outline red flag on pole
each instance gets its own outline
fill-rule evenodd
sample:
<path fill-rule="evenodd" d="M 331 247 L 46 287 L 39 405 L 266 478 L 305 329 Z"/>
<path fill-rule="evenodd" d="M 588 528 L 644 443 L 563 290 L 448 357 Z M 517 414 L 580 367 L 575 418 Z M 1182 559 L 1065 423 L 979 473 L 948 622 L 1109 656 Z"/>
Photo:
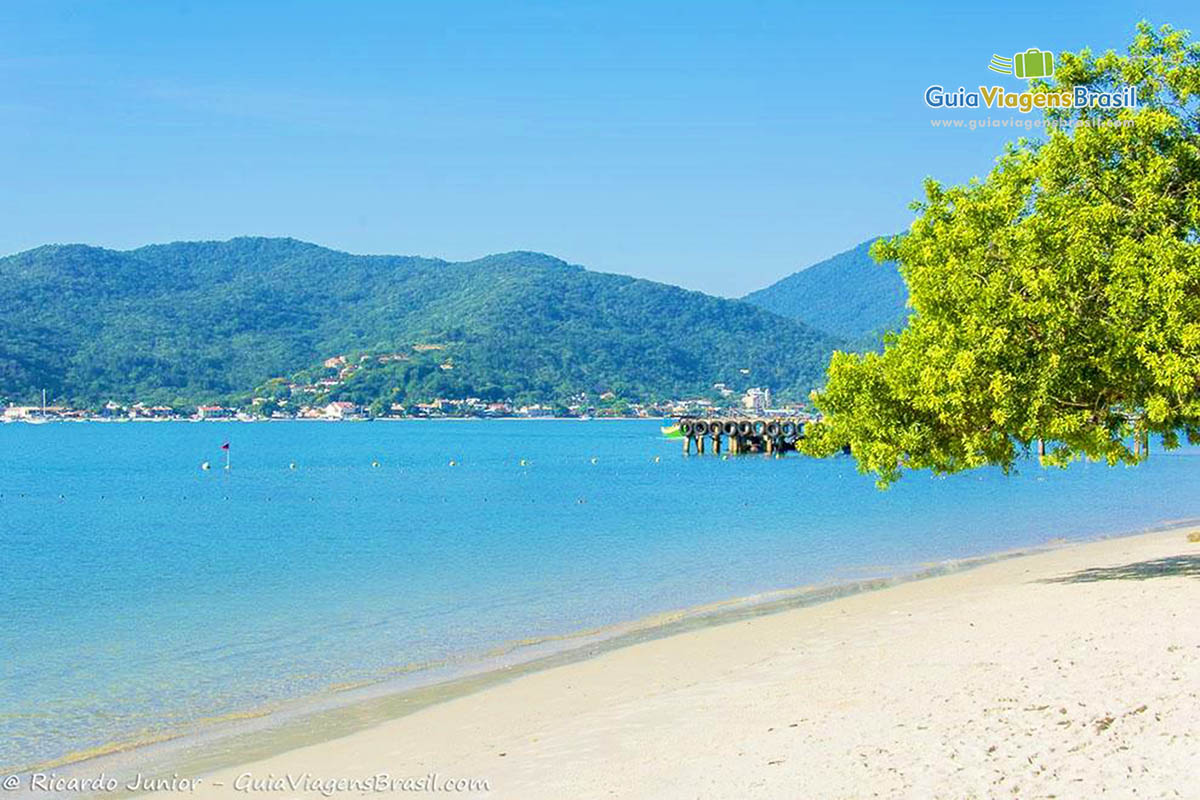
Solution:
<path fill-rule="evenodd" d="M 222 444 L 221 449 L 227 451 L 230 449 L 230 443 L 226 442 Z"/>

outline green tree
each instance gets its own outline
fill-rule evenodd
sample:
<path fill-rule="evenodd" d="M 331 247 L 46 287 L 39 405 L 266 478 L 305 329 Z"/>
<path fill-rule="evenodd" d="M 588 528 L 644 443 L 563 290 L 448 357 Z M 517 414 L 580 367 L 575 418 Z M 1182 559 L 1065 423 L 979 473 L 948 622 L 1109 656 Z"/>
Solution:
<path fill-rule="evenodd" d="M 947 189 L 930 178 L 910 232 L 875 244 L 874 258 L 897 261 L 909 289 L 911 312 L 906 329 L 888 338 L 883 353 L 834 353 L 826 386 L 812 397 L 824 417 L 802 445 L 810 454 L 827 455 L 849 446 L 863 471 L 876 473 L 882 486 L 898 479 L 904 470 L 928 468 L 940 474 L 991 464 L 1008 470 L 1043 441 L 1046 462 L 1060 465 L 1078 457 L 1133 464 L 1146 458 L 1148 435 L 1159 434 L 1170 449 L 1183 437 L 1200 442 L 1200 47 L 1183 31 L 1141 24 L 1127 54 L 1064 53 L 1053 82 L 1036 84 L 1034 91 L 1111 90 L 1134 85 L 1139 104 L 1133 109 L 1057 109 L 1046 114 L 1051 126 L 1044 141 L 1010 144 L 986 179 Z"/>
<path fill-rule="evenodd" d="M 263 402 L 255 405 L 253 409 L 254 413 L 261 417 L 267 418 L 271 417 L 274 413 L 280 410 L 280 406 L 277 400 L 272 399 L 268 399 Z"/>

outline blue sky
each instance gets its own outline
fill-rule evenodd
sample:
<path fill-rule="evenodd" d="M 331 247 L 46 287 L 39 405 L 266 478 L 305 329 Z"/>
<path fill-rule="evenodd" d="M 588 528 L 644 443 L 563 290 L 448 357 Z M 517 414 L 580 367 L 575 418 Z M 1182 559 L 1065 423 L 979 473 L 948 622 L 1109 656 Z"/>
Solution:
<path fill-rule="evenodd" d="M 1027 49 L 1124 48 L 1138 19 L 1196 29 L 1195 2 L 1005 3 L 647 3 L 605 2 L 10 3 L 0 6 L 0 254 L 51 242 L 82 242 L 121 248 L 177 239 L 222 239 L 237 235 L 287 235 L 354 252 L 418 254 L 458 260 L 518 248 L 544 251 L 592 268 L 641 276 L 723 295 L 740 295 L 876 234 L 905 228 L 924 175 L 955 183 L 986 172 L 1012 130 L 934 130 L 931 118 L 987 116 L 979 112 L 934 113 L 921 100 L 927 85 L 1021 84 L 986 71 L 989 58 Z"/>

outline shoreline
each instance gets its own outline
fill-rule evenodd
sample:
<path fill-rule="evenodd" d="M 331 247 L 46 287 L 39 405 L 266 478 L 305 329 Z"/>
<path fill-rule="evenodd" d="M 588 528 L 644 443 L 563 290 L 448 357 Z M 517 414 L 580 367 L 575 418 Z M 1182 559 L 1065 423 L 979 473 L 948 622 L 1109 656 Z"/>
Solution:
<path fill-rule="evenodd" d="M 210 774 L 193 794 L 214 798 L 245 796 L 246 779 L 308 775 L 318 782 L 288 796 L 359 796 L 355 789 L 321 790 L 324 783 L 378 774 L 488 780 L 489 791 L 465 792 L 464 796 L 549 800 L 565 797 L 747 798 L 837 797 L 1092 796 L 1121 787 L 1149 796 L 1184 794 L 1194 775 L 1195 742 L 1200 738 L 1200 629 L 1193 623 L 1200 594 L 1200 546 L 1182 528 L 1065 546 L 816 604 L 679 633 L 526 675 L 342 737 L 242 763 Z"/>
<path fill-rule="evenodd" d="M 899 587 L 964 574 L 990 565 L 1103 543 L 1185 531 L 1196 526 L 1197 520 L 1173 520 L 1139 530 L 1098 534 L 1080 539 L 1051 539 L 1040 545 L 918 565 L 886 575 L 771 591 L 746 597 L 736 597 L 590 629 L 496 645 L 483 659 L 446 663 L 402 674 L 400 678 L 347 687 L 331 687 L 324 692 L 230 715 L 216 720 L 200 720 L 181 732 L 164 734 L 145 741 L 117 743 L 18 771 L 22 776 L 49 771 L 61 776 L 135 773 L 162 776 L 176 774 L 199 775 L 360 734 L 432 707 L 483 694 L 515 680 L 589 662 L 614 652 L 752 620 L 777 617 L 866 595 L 880 595 Z"/>
<path fill-rule="evenodd" d="M 185 417 L 155 418 L 148 417 L 122 418 L 89 417 L 39 418 L 33 419 L 17 418 L 0 420 L 0 424 L 41 425 L 55 423 L 96 423 L 109 424 L 142 423 L 287 423 L 295 422 L 332 423 L 461 421 L 540 421 L 563 422 L 646 421 L 661 422 L 678 418 L 674 415 L 650 416 L 590 416 L 586 417 L 528 416 L 511 415 L 503 416 L 446 416 L 395 416 L 330 418 L 322 417 L 238 418 L 234 417 L 207 418 Z"/>

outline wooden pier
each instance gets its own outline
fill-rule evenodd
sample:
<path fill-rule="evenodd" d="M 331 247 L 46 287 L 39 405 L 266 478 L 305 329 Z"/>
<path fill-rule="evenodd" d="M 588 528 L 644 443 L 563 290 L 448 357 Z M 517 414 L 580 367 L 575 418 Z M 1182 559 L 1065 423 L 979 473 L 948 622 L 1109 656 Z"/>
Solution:
<path fill-rule="evenodd" d="M 729 454 L 762 453 L 779 453 L 796 449 L 796 444 L 803 436 L 807 419 L 799 417 L 741 417 L 735 418 L 713 417 L 683 417 L 679 423 L 679 430 L 682 435 L 684 454 L 690 454 L 694 446 L 696 452 L 702 454 L 706 452 L 706 443 L 711 445 L 711 453 L 720 454 L 724 446 Z"/>

